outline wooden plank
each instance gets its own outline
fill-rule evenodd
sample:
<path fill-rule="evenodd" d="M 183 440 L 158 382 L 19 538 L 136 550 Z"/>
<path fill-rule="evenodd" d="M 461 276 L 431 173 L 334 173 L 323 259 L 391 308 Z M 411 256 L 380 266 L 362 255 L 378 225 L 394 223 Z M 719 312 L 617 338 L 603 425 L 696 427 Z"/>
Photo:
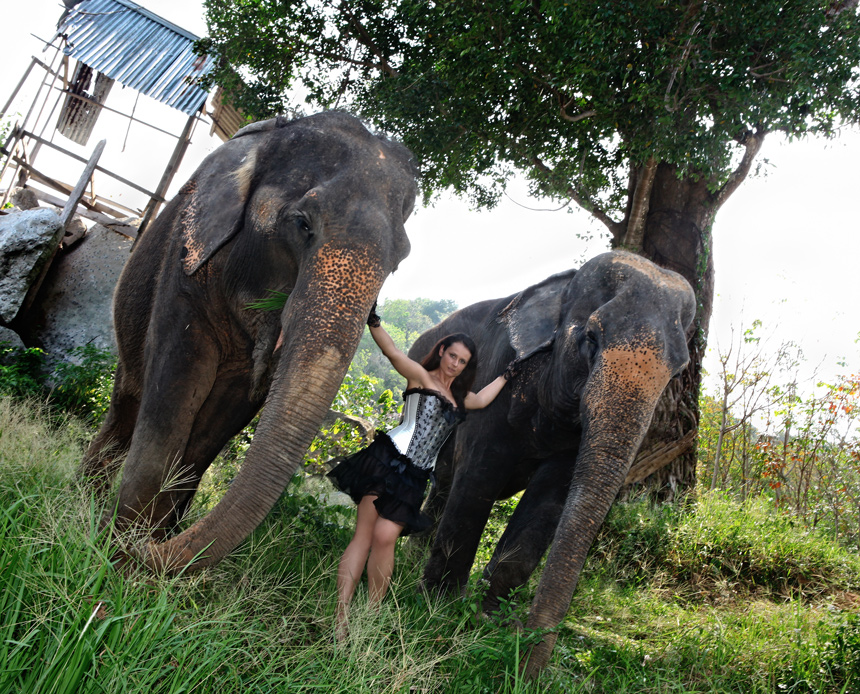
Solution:
<path fill-rule="evenodd" d="M 78 215 L 96 222 L 114 231 L 135 240 L 138 235 L 136 228 L 130 225 L 122 223 L 117 219 L 104 214 L 79 207 L 77 211 Z M 37 198 L 41 201 L 60 208 L 65 206 L 66 201 L 41 190 L 34 188 L 30 188 L 35 194 Z"/>
<path fill-rule="evenodd" d="M 146 208 L 139 232 L 143 234 L 151 219 L 155 217 L 160 206 L 164 201 L 164 197 L 188 146 L 191 138 L 191 131 L 197 117 L 196 112 L 188 119 L 178 142 L 156 191 L 156 195 L 152 198 Z"/>
<path fill-rule="evenodd" d="M 161 202 L 167 202 L 164 198 L 159 196 L 158 192 L 152 192 L 135 183 L 116 174 L 98 165 L 95 169 L 122 183 L 144 194 Z M 83 163 L 88 161 L 83 157 L 60 146 L 28 131 L 23 131 L 23 135 L 60 152 Z"/>
<path fill-rule="evenodd" d="M 3 107 L 0 111 L 0 119 L 2 119 L 6 114 L 10 106 L 32 70 L 33 67 L 38 63 L 44 64 L 36 58 L 33 57 L 30 64 L 9 98 Z"/>
<path fill-rule="evenodd" d="M 96 146 L 77 184 L 73 190 L 61 214 L 61 222 L 64 229 L 67 227 L 78 204 L 83 196 L 85 189 L 91 178 L 106 144 L 106 140 L 102 139 Z"/>
<path fill-rule="evenodd" d="M 54 179 L 39 171 L 25 162 L 18 157 L 14 157 L 14 160 L 18 166 L 23 167 L 28 170 L 33 180 L 48 186 L 61 193 L 67 196 L 72 192 L 72 186 L 63 182 Z M 80 204 L 85 206 L 90 210 L 103 212 L 103 213 L 117 217 L 130 216 L 125 215 L 105 204 L 93 200 L 81 199 Z M 139 216 L 139 213 L 135 212 L 133 216 Z M 11 192 L 11 188 L 6 192 Z"/>

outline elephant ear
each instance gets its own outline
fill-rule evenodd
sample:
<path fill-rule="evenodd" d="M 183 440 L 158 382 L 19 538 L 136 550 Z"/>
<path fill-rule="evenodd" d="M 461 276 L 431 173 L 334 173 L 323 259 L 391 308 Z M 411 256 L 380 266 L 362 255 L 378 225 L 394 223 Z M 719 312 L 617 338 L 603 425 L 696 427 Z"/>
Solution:
<path fill-rule="evenodd" d="M 286 126 L 293 121 L 281 116 L 274 117 L 276 118 L 255 122 L 245 126 L 240 129 L 233 135 L 232 139 L 234 140 L 240 137 L 248 135 L 267 131 Z"/>
<path fill-rule="evenodd" d="M 498 315 L 498 321 L 506 325 L 510 344 L 519 358 L 526 357 L 551 345 L 561 319 L 562 297 L 576 270 L 570 270 L 552 276 L 541 282 L 528 288 L 517 295 L 510 302 Z"/>
<path fill-rule="evenodd" d="M 238 232 L 242 225 L 246 204 L 252 190 L 261 136 L 270 131 L 288 125 L 290 120 L 281 117 L 245 126 L 232 139 L 222 145 L 208 156 L 179 192 L 187 198 L 181 208 L 180 223 L 183 246 L 181 257 L 185 274 L 190 275 L 195 272 Z"/>

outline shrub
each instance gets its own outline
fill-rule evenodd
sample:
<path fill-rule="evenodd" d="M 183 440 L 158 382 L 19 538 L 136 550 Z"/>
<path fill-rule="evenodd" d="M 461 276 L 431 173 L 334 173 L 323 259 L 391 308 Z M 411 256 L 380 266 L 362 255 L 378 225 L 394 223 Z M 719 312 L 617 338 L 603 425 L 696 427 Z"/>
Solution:
<path fill-rule="evenodd" d="M 109 407 L 113 381 L 113 376 L 117 363 L 116 357 L 108 350 L 101 349 L 91 344 L 71 349 L 69 361 L 60 361 L 55 368 L 53 376 L 56 385 L 51 394 L 52 401 L 59 407 L 90 419 L 96 424 L 102 421 Z"/>
<path fill-rule="evenodd" d="M 39 348 L 17 348 L 6 342 L 0 342 L 0 394 L 20 398 L 44 398 L 54 410 L 67 412 L 86 418 L 93 425 L 99 424 L 104 417 L 109 406 L 116 360 L 112 353 L 89 344 L 72 349 L 69 354 L 70 360 L 60 360 L 50 373 L 47 364 L 47 354 Z"/>
<path fill-rule="evenodd" d="M 16 397 L 40 397 L 43 393 L 45 354 L 41 349 L 16 347 L 7 342 L 0 342 L 0 395 L 8 395 Z"/>

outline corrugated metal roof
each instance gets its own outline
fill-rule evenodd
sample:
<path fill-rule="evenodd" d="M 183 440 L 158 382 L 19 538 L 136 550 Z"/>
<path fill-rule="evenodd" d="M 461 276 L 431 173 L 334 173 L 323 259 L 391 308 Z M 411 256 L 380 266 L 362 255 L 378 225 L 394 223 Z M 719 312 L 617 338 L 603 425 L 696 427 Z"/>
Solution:
<path fill-rule="evenodd" d="M 84 0 L 70 11 L 60 24 L 59 31 L 67 36 L 66 53 L 125 85 L 190 115 L 197 111 L 206 100 L 207 93 L 192 82 L 208 72 L 212 65 L 212 57 L 201 58 L 193 53 L 193 43 L 199 38 L 129 0 Z"/>

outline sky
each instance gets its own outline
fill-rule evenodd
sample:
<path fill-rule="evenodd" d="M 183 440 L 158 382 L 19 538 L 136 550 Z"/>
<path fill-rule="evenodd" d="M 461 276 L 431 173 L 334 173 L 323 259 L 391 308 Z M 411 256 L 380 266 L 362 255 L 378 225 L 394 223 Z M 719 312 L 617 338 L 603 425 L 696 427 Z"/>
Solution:
<path fill-rule="evenodd" d="M 860 131 L 846 131 L 834 140 L 808 139 L 789 143 L 775 134 L 767 137 L 758 158 L 763 174 L 748 178 L 719 211 L 713 229 L 716 292 L 706 368 L 716 372 L 715 351 L 727 348 L 735 334 L 758 318 L 773 347 L 790 340 L 799 343 L 807 359 L 801 375 L 830 379 L 838 372 L 860 371 L 860 309 L 858 305 L 860 225 L 854 202 L 860 192 Z M 587 259 L 609 248 L 604 228 L 581 209 L 557 211 L 558 203 L 529 197 L 525 184 L 515 182 L 498 206 L 490 211 L 472 210 L 467 202 L 445 193 L 429 207 L 419 207 L 405 226 L 413 247 L 410 255 L 384 285 L 380 298 L 454 299 L 461 307 L 477 301 L 511 295 L 556 272 L 581 265 Z M 4 7 L 4 32 L 0 40 L 0 107 L 7 100 L 34 54 L 45 60 L 40 39 L 51 39 L 63 6 L 55 0 L 30 0 Z M 108 124 L 110 135 L 101 163 L 108 168 L 122 156 L 122 174 L 154 189 L 174 144 L 168 138 L 104 113 L 98 125 Z M 201 0 L 147 0 L 141 5 L 195 34 L 205 36 L 206 28 Z M 117 85 L 110 95 L 142 118 L 155 113 L 168 131 L 180 131 L 186 116 L 147 99 Z M 198 124 L 182 166 L 168 193 L 173 195 L 205 155 L 220 143 Z M 115 201 L 139 207 L 125 192 L 115 194 Z M 59 145 L 76 148 L 55 131 L 53 138 Z M 49 154 L 40 154 L 39 168 L 49 168 Z M 75 182 L 79 173 L 69 173 L 65 180 Z M 81 152 L 91 152 L 95 139 Z"/>

